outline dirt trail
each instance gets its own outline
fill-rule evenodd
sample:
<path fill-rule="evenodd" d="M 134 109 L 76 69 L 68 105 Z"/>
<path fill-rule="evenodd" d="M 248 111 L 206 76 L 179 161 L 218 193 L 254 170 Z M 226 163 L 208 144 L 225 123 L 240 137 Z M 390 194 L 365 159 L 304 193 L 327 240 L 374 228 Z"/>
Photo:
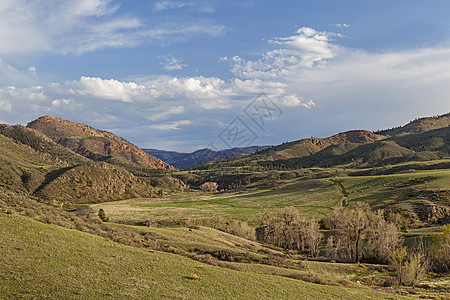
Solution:
<path fill-rule="evenodd" d="M 346 190 L 341 181 L 330 179 L 330 181 L 338 185 L 338 186 L 341 191 L 341 195 L 344 197 L 348 197 L 348 194 Z"/>

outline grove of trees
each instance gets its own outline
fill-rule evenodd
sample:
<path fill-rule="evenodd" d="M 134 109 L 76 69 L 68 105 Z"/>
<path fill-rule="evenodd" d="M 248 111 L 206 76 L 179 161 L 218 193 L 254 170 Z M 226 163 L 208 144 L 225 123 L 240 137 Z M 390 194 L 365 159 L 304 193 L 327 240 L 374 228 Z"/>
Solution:
<path fill-rule="evenodd" d="M 382 210 L 374 211 L 365 203 L 356 203 L 353 208 L 343 207 L 337 207 L 319 221 L 301 216 L 296 208 L 291 206 L 280 209 L 278 216 L 271 216 L 268 212 L 264 211 L 257 216 L 256 238 L 261 242 L 274 245 L 288 250 L 295 251 L 314 257 L 321 255 L 335 261 L 359 263 L 361 261 L 367 261 L 389 265 L 401 285 L 415 286 L 423 279 L 427 271 L 432 270 L 439 272 L 450 272 L 450 225 L 444 226 L 443 234 L 435 236 L 432 247 L 420 240 L 414 247 L 406 248 L 403 244 L 402 230 L 407 228 L 407 219 L 400 214 Z"/>

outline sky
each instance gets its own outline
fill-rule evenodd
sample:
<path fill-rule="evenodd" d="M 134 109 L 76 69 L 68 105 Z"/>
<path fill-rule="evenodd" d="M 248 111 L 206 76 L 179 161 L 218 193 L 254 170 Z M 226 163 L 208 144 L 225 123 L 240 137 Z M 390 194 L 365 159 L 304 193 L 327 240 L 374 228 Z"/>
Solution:
<path fill-rule="evenodd" d="M 96 128 L 110 131 L 141 147 L 187 152 L 203 148 L 220 149 L 253 145 L 273 145 L 309 137 L 323 137 L 354 129 L 377 130 L 402 125 L 418 117 L 446 114 L 450 109 L 450 1 L 426 0 L 367 1 L 325 0 L 304 1 L 234 0 L 152 0 L 1 0 L 0 5 L 0 123 L 25 125 L 40 116 L 48 115 L 86 124 Z"/>

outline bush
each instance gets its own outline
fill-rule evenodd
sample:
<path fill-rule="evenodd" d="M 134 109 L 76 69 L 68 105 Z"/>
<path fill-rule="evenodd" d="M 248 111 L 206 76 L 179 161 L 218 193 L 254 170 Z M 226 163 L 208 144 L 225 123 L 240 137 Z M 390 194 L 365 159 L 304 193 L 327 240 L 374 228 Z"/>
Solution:
<path fill-rule="evenodd" d="M 215 182 L 204 182 L 200 187 L 201 191 L 210 193 L 214 193 L 217 192 L 218 186 L 219 185 Z"/>
<path fill-rule="evenodd" d="M 98 216 L 103 222 L 108 222 L 109 220 L 109 219 L 106 215 L 106 214 L 103 209 L 99 209 Z"/>
<path fill-rule="evenodd" d="M 194 273 L 193 273 L 188 276 L 187 277 L 188 279 L 193 280 L 199 280 L 200 278 L 200 276 Z"/>

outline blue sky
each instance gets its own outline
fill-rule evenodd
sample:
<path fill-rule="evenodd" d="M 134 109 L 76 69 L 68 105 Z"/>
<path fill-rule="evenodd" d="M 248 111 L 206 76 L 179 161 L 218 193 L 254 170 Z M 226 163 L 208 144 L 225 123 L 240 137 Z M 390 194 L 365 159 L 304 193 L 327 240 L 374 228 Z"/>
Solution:
<path fill-rule="evenodd" d="M 400 125 L 418 117 L 448 113 L 450 107 L 450 2 L 429 0 L 365 1 L 219 1 L 167 0 L 153 1 L 131 0 L 48 0 L 44 1 L 4 0 L 0 3 L 0 123 L 24 124 L 42 115 L 50 115 L 83 123 L 113 132 L 143 147 L 183 151 L 192 151 L 203 147 L 222 148 L 236 146 L 276 144 L 312 136 L 323 137 L 346 130 L 357 129 L 375 130 Z"/>

